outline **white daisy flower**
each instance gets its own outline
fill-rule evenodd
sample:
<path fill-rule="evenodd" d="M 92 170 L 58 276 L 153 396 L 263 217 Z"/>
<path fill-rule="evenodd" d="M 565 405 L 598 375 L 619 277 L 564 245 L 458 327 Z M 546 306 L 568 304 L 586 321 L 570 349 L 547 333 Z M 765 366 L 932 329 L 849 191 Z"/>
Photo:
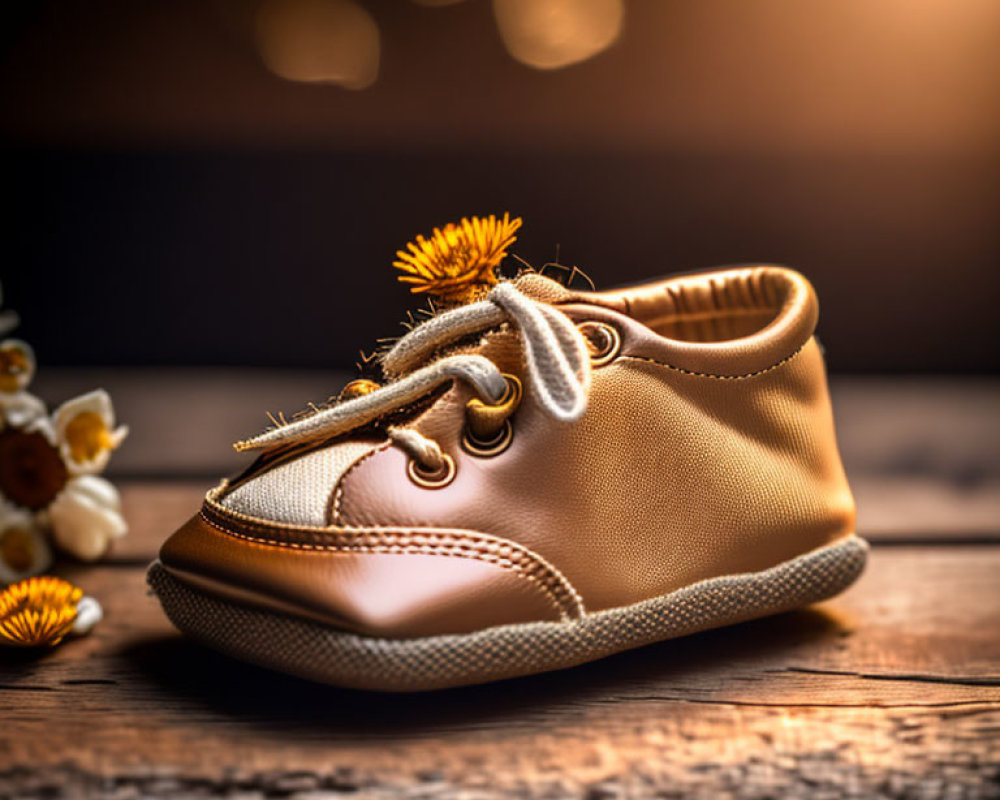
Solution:
<path fill-rule="evenodd" d="M 56 438 L 67 469 L 74 475 L 97 473 L 104 469 L 110 457 L 111 451 L 117 448 L 128 433 L 127 426 L 115 428 L 112 402 L 107 392 L 99 389 L 85 394 L 66 402 L 57 409 L 54 415 Z"/>
<path fill-rule="evenodd" d="M 114 539 L 124 535 L 127 529 L 121 510 L 120 495 L 110 482 L 94 475 L 77 473 L 98 468 L 106 463 L 110 446 L 116 446 L 125 435 L 125 429 L 112 430 L 113 414 L 105 392 L 95 392 L 65 403 L 57 413 L 55 425 L 47 416 L 35 417 L 22 427 L 8 426 L 0 431 L 0 496 L 17 508 L 34 515 L 36 527 L 49 529 L 53 540 L 60 549 L 83 561 L 93 561 L 104 555 Z"/>

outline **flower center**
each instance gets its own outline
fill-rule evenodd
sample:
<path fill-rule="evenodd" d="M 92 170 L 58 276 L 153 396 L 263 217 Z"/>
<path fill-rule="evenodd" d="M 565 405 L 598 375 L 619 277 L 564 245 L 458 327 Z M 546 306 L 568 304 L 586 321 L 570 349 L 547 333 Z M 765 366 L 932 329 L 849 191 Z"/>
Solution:
<path fill-rule="evenodd" d="M 0 493 L 17 505 L 34 511 L 48 506 L 64 487 L 68 479 L 68 472 L 57 449 L 40 433 L 28 433 L 16 428 L 8 428 L 0 432 Z"/>
<path fill-rule="evenodd" d="M 70 631 L 77 616 L 77 605 L 82 595 L 82 590 L 58 578 L 46 576 L 26 579 L 10 586 L 0 592 L 0 640 L 19 646 L 39 646 L 56 644 Z"/>
<path fill-rule="evenodd" d="M 108 429 L 102 417 L 93 411 L 83 411 L 75 416 L 66 426 L 65 437 L 69 447 L 71 457 L 76 463 L 84 464 L 93 460 L 102 452 L 110 448 L 113 443 Z"/>
<path fill-rule="evenodd" d="M 20 378 L 29 371 L 30 365 L 26 353 L 19 348 L 13 347 L 0 348 L 0 391 L 7 392 L 17 392 L 20 388 Z"/>
<path fill-rule="evenodd" d="M 35 556 L 34 540 L 30 532 L 21 528 L 10 528 L 0 536 L 0 559 L 16 572 L 25 572 L 33 565 Z"/>

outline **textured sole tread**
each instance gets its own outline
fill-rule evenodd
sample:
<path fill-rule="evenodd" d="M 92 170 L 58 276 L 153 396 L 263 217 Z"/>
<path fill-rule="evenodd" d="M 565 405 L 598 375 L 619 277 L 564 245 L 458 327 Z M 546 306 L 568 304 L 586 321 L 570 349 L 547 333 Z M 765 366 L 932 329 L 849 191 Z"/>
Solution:
<path fill-rule="evenodd" d="M 348 687 L 389 691 L 420 691 L 480 683 L 570 667 L 647 644 L 786 611 L 823 600 L 841 592 L 859 577 L 867 559 L 868 545 L 862 538 L 853 535 L 760 572 L 715 577 L 636 604 L 591 613 L 572 621 L 504 625 L 472 632 L 410 639 L 374 638 L 342 631 L 314 621 L 243 605 L 202 591 L 173 576 L 158 562 L 152 563 L 147 578 L 172 623 L 182 631 L 213 648 L 246 661 L 308 679 Z"/>

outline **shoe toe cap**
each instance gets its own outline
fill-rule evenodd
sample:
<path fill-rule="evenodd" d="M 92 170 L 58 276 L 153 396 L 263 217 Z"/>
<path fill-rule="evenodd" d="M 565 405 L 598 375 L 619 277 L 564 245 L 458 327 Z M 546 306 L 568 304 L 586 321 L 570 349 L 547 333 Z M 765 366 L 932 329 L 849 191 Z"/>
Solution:
<path fill-rule="evenodd" d="M 369 636 L 404 638 L 469 632 L 502 624 L 558 620 L 565 615 L 557 600 L 536 577 L 511 567 L 510 562 L 465 548 L 435 546 L 433 532 L 413 536 L 410 547 L 378 544 L 385 540 L 385 531 L 356 529 L 348 531 L 262 527 L 250 523 L 222 525 L 210 514 L 198 514 L 168 539 L 159 553 L 161 564 L 174 576 L 203 591 L 240 603 L 317 620 L 336 628 Z"/>

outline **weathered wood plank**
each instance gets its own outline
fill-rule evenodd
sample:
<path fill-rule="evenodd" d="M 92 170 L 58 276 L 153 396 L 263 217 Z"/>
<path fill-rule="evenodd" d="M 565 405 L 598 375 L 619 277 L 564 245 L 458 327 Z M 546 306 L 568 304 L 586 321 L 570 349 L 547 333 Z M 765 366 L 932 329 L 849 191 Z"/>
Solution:
<path fill-rule="evenodd" d="M 876 548 L 867 576 L 844 596 L 804 611 L 657 645 L 565 672 L 488 686 L 413 696 L 385 696 L 314 685 L 234 662 L 176 636 L 144 589 L 141 569 L 122 565 L 73 570 L 76 579 L 105 603 L 108 618 L 90 638 L 68 644 L 42 658 L 6 657 L 0 675 L 0 794 L 51 784 L 85 790 L 175 796 L 265 790 L 288 795 L 300 790 L 365 788 L 376 795 L 404 789 L 411 795 L 457 796 L 468 790 L 489 798 L 505 790 L 532 796 L 644 794 L 677 791 L 751 797 L 785 793 L 832 796 L 880 792 L 887 796 L 921 797 L 926 784 L 940 790 L 925 796 L 992 796 L 1000 756 L 1000 547 Z"/>
<path fill-rule="evenodd" d="M 996 378 L 831 376 L 831 389 L 841 452 L 859 507 L 859 531 L 873 541 L 936 539 L 997 540 L 1000 535 L 1000 384 Z"/>
<path fill-rule="evenodd" d="M 112 563 L 145 564 L 155 558 L 160 546 L 167 537 L 198 511 L 205 493 L 214 483 L 210 481 L 196 481 L 163 483 L 144 481 L 126 482 L 120 486 L 124 514 L 129 526 L 127 535 L 115 541 L 107 560 Z"/>

